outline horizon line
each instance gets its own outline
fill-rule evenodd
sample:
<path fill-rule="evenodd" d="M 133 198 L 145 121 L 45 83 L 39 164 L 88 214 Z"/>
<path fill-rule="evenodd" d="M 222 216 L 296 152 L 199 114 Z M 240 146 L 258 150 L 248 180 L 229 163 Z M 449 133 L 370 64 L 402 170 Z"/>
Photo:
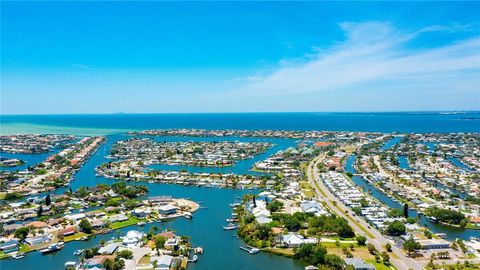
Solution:
<path fill-rule="evenodd" d="M 49 116 L 72 115 L 176 115 L 195 114 L 199 115 L 204 114 L 290 114 L 313 113 L 336 113 L 340 114 L 345 113 L 379 113 L 413 113 L 411 114 L 417 113 L 419 114 L 434 113 L 438 114 L 443 113 L 480 113 L 480 109 L 476 110 L 415 110 L 393 111 L 290 111 L 281 111 L 263 112 L 259 111 L 245 112 L 119 112 L 97 113 L 92 113 L 88 112 L 84 113 L 31 113 L 5 114 L 0 112 L 0 116 Z"/>

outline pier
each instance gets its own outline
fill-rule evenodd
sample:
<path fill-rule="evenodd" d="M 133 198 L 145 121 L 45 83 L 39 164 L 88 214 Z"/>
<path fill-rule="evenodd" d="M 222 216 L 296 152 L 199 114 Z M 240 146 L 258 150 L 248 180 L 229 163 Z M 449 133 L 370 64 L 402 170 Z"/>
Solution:
<path fill-rule="evenodd" d="M 260 250 L 258 248 L 252 247 L 248 245 L 244 246 L 240 246 L 239 248 L 245 251 L 246 251 L 251 254 L 255 254 L 259 252 Z"/>

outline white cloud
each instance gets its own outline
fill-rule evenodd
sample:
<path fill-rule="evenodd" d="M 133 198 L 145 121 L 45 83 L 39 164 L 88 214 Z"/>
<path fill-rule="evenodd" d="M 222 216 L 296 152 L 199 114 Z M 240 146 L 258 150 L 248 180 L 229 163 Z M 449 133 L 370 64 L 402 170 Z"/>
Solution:
<path fill-rule="evenodd" d="M 369 22 L 365 23 L 342 23 L 338 26 L 345 32 L 345 40 L 328 49 L 318 50 L 314 56 L 309 57 L 306 61 L 280 65 L 275 71 L 263 76 L 251 76 L 249 80 L 245 80 L 243 85 L 225 95 L 232 97 L 273 97 L 281 95 L 296 95 L 338 90 L 357 91 L 368 85 L 369 89 L 390 91 L 416 88 L 420 91 L 438 91 L 475 90 L 480 91 L 480 38 L 476 37 L 457 41 L 449 44 L 430 48 L 417 49 L 409 43 L 424 34 L 436 31 L 459 31 L 465 27 L 459 26 L 447 26 L 435 25 L 411 32 L 395 29 L 391 24 L 383 22 Z"/>

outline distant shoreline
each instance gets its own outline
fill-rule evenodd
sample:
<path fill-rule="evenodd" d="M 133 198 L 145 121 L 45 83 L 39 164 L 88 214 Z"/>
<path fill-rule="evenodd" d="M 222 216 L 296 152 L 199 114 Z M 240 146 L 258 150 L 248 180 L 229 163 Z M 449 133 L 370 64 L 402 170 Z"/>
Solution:
<path fill-rule="evenodd" d="M 232 115 L 265 114 L 398 114 L 421 115 L 455 115 L 480 113 L 480 110 L 463 110 L 441 111 L 443 110 L 435 111 L 426 110 L 424 111 L 295 111 L 287 112 L 289 111 L 255 112 L 256 111 L 248 112 L 119 112 L 97 113 L 28 113 L 8 114 L 0 113 L 1 116 L 71 116 L 85 116 L 108 115 L 186 115 L 190 114 L 195 115 L 217 115 L 228 114 Z"/>

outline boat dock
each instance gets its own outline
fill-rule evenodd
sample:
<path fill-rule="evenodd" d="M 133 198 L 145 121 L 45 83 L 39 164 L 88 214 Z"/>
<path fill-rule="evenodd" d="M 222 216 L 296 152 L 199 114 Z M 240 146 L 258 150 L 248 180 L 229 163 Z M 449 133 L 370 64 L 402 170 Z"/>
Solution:
<path fill-rule="evenodd" d="M 259 252 L 260 250 L 258 248 L 252 247 L 248 245 L 244 246 L 240 246 L 239 248 L 245 251 L 246 251 L 251 254 L 255 254 Z"/>

